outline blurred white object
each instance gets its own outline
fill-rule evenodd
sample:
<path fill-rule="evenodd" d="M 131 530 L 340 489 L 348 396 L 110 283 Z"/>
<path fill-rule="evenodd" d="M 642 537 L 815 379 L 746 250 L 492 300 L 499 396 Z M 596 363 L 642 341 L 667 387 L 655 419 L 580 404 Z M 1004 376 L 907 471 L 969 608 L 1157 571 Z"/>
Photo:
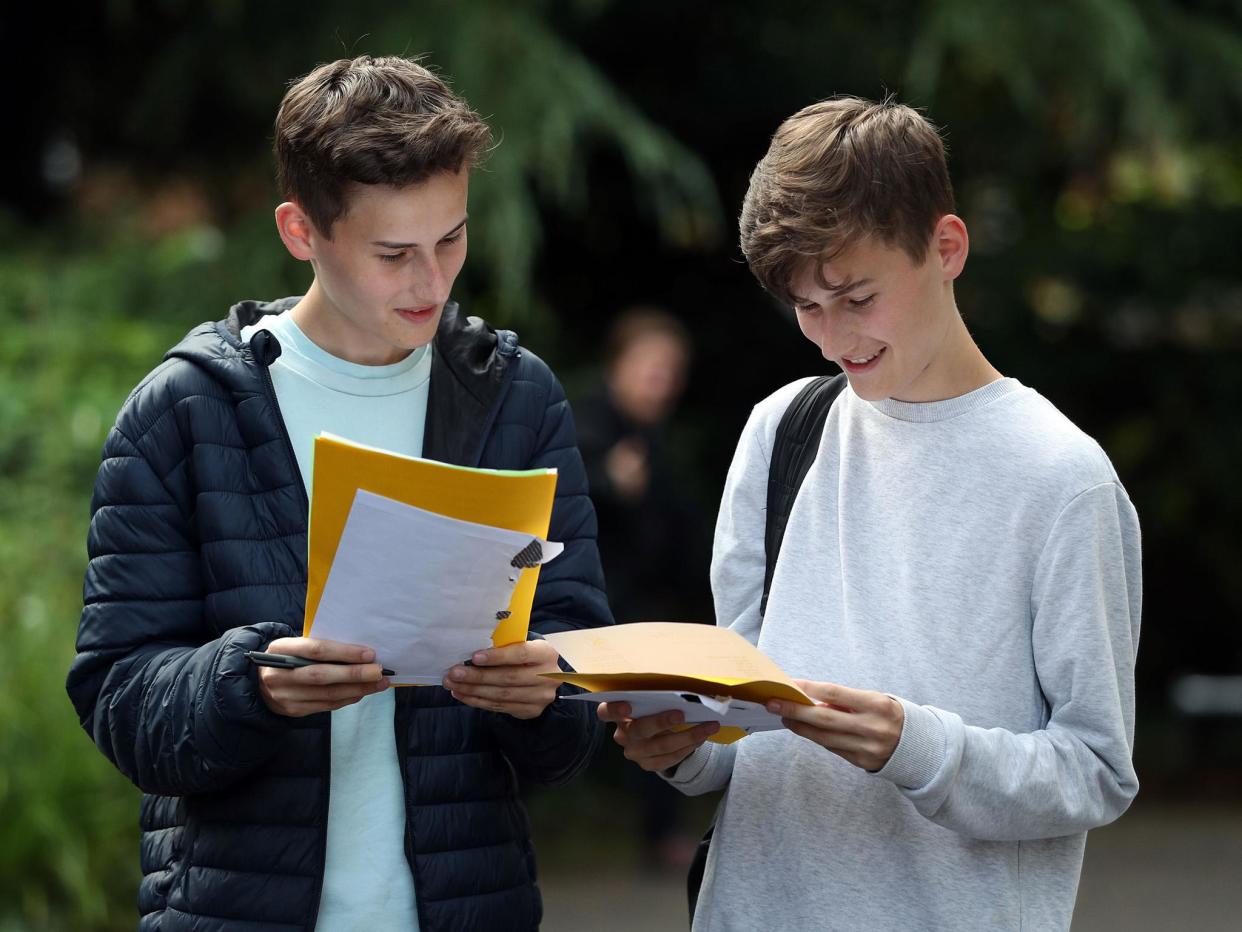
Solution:
<path fill-rule="evenodd" d="M 1173 683 L 1171 693 L 1174 706 L 1183 714 L 1205 716 L 1242 716 L 1242 675 L 1216 675 L 1190 674 L 1179 678 Z"/>

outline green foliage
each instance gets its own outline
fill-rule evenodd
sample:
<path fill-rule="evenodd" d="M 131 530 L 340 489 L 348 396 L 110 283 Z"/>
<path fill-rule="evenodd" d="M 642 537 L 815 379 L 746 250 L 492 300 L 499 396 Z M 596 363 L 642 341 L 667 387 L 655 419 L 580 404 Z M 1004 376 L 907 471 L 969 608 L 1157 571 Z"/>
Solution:
<path fill-rule="evenodd" d="M 1028 8 L 1018 17 L 1010 7 L 971 0 L 942 0 L 928 5 L 911 42 L 903 97 L 933 108 L 939 120 L 949 123 L 951 140 L 971 124 L 955 118 L 959 109 L 977 109 L 981 90 L 999 86 L 1013 114 L 1025 124 L 1024 134 L 1040 142 L 1025 153 L 1006 148 L 1019 159 L 1010 165 L 1019 172 L 1055 165 L 1072 173 L 1069 185 L 1118 201 L 1175 205 L 1203 198 L 1217 205 L 1238 206 L 1242 172 L 1237 163 L 1238 135 L 1221 124 L 1242 107 L 1242 35 L 1236 27 L 1236 16 L 1214 4 L 1179 4 L 1158 0 L 1082 0 Z M 1080 218 L 1062 202 L 1062 218 L 1072 227 Z"/>
<path fill-rule="evenodd" d="M 189 230 L 155 243 L 123 230 L 65 248 L 66 234 L 19 244 L 10 239 L 0 255 L 0 457 L 0 683 L 0 901 L 0 929 L 132 929 L 137 866 L 137 792 L 95 749 L 77 722 L 64 690 L 80 601 L 90 491 L 104 436 L 127 393 L 170 345 L 199 320 L 221 316 L 231 299 L 302 272 L 275 264 L 267 223 L 242 224 L 227 240 L 211 230 Z"/>
<path fill-rule="evenodd" d="M 480 246 L 471 261 L 489 270 L 497 293 L 520 308 L 532 292 L 531 274 L 541 239 L 540 205 L 556 205 L 578 215 L 589 207 L 585 167 L 591 144 L 615 147 L 624 159 L 667 241 L 694 246 L 710 242 L 719 231 L 720 214 L 714 183 L 700 159 L 643 116 L 595 66 L 518 3 L 475 3 L 459 9 L 440 32 L 444 68 L 473 106 L 489 119 L 500 142 L 493 157 L 477 180 L 472 195 L 472 229 L 479 229 Z"/>
<path fill-rule="evenodd" d="M 597 146 L 617 152 L 632 175 L 643 208 L 651 212 L 664 239 L 679 245 L 707 246 L 719 240 L 723 220 L 715 184 L 701 159 L 643 114 L 597 66 L 556 33 L 541 5 L 502 0 L 425 0 L 414 8 L 373 0 L 360 0 L 346 8 L 333 0 L 306 0 L 291 19 L 279 5 L 245 5 L 227 0 L 210 0 L 191 13 L 172 3 L 167 14 L 174 24 L 166 41 L 143 52 L 142 74 L 105 77 L 115 85 L 116 145 L 145 148 L 148 158 L 194 164 L 195 154 L 172 150 L 201 131 L 189 122 L 197 111 L 211 112 L 216 98 L 228 102 L 229 126 L 249 127 L 249 136 L 216 143 L 246 165 L 269 160 L 270 125 L 287 81 L 321 61 L 363 54 L 424 55 L 493 127 L 497 142 L 493 156 L 472 181 L 470 231 L 472 259 L 466 273 L 475 306 L 500 324 L 531 322 L 541 307 L 533 267 L 542 240 L 542 210 L 552 206 L 579 215 L 589 206 L 584 167 Z M 139 41 L 143 24 L 131 2 L 114 2 L 106 22 L 119 41 Z M 582 14 L 603 3 L 584 3 Z"/>

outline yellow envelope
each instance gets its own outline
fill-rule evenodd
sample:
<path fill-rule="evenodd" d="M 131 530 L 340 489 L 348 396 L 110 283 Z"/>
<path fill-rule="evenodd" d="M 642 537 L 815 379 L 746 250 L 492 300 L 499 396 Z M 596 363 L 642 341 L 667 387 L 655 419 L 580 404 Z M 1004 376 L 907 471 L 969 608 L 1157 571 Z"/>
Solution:
<path fill-rule="evenodd" d="M 307 597 L 304 618 L 304 636 L 309 634 L 356 491 L 360 489 L 453 518 L 520 532 L 547 539 L 557 479 L 556 469 L 509 471 L 461 467 L 398 454 L 324 433 L 315 438 L 309 540 Z M 525 641 L 540 567 L 523 569 L 509 605 L 510 616 L 497 625 L 492 637 L 495 647 Z"/>
<path fill-rule="evenodd" d="M 814 704 L 775 663 L 735 631 L 710 625 L 687 623 L 648 622 L 554 633 L 544 637 L 576 671 L 542 674 L 547 677 L 576 685 L 590 692 L 630 690 L 671 690 L 734 698 L 759 703 L 775 698 L 807 705 Z M 746 731 L 727 726 L 708 739 L 725 745 L 745 736 Z"/>

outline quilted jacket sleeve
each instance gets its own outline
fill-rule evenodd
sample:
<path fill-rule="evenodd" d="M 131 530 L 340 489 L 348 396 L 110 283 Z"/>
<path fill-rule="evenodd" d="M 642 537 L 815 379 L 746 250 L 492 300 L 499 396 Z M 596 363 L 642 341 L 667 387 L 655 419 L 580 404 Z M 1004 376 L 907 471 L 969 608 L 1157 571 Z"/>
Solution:
<path fill-rule="evenodd" d="M 201 562 L 191 518 L 192 494 L 184 477 L 187 452 L 172 409 L 142 420 L 134 410 L 143 407 L 135 393 L 106 441 L 94 492 L 88 544 L 89 557 L 75 659 L 66 686 L 83 726 L 103 753 L 138 787 L 149 793 L 176 795 L 215 790 L 244 776 L 273 751 L 272 733 L 288 727 L 290 721 L 270 712 L 259 697 L 253 670 L 242 654 L 292 632 L 286 624 L 270 622 L 232 629 L 221 638 L 209 639 L 205 626 Z"/>
<path fill-rule="evenodd" d="M 588 493 L 585 470 L 576 443 L 572 413 L 561 386 L 545 365 L 526 353 L 526 360 L 537 367 L 535 374 L 547 389 L 545 403 L 538 426 L 533 454 L 527 468 L 555 467 L 559 473 L 549 537 L 566 545 L 561 556 L 542 567 L 532 612 L 531 631 L 536 635 L 612 624 L 596 540 L 596 517 Z M 574 776 L 587 764 L 597 749 L 603 731 L 592 703 L 554 702 L 536 719 L 525 721 L 502 715 L 489 715 L 492 726 L 509 760 L 523 777 L 541 783 L 560 783 Z M 578 691 L 574 687 L 562 686 L 561 693 Z"/>

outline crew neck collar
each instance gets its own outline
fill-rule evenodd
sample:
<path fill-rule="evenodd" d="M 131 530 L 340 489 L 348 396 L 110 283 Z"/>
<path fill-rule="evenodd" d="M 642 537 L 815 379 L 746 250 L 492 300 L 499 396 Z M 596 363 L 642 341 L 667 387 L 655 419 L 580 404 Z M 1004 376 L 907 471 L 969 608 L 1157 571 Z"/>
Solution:
<path fill-rule="evenodd" d="M 931 402 L 905 402 L 890 398 L 868 402 L 877 412 L 896 420 L 925 423 L 949 420 L 978 409 L 1023 388 L 1018 379 L 1002 377 L 960 396 Z"/>

